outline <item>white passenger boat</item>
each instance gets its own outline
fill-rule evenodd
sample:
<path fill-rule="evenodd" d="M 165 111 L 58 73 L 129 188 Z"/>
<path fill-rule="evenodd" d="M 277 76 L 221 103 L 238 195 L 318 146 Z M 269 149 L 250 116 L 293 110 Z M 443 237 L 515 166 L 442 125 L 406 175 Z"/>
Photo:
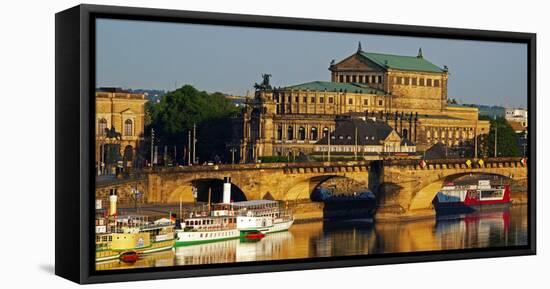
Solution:
<path fill-rule="evenodd" d="M 223 197 L 223 202 L 219 204 L 208 205 L 208 209 L 204 209 L 189 213 L 187 217 L 183 218 L 176 227 L 176 236 L 177 234 L 176 246 L 184 246 L 212 242 L 227 240 L 238 238 L 260 240 L 264 234 L 288 230 L 292 225 L 294 220 L 290 211 L 281 207 L 278 201 L 264 200 L 255 200 L 239 202 L 231 202 L 230 178 L 225 178 Z"/>
<path fill-rule="evenodd" d="M 176 231 L 177 237 L 176 246 L 183 246 L 213 242 L 239 238 L 240 234 L 236 227 L 236 216 L 229 214 L 225 215 L 190 216 L 181 221 L 180 227 Z"/>
<path fill-rule="evenodd" d="M 237 221 L 237 229 L 242 232 L 249 231 L 258 231 L 265 234 L 289 230 L 294 221 L 293 217 L 290 211 L 281 207 L 279 202 L 270 200 L 250 200 L 252 201 L 247 201 L 232 203 L 234 210 L 238 212 Z"/>

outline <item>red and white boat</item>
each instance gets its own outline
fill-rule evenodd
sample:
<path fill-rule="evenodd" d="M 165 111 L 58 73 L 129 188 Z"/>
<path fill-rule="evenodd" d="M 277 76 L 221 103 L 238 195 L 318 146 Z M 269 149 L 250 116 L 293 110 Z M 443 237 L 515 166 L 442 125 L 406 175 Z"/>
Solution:
<path fill-rule="evenodd" d="M 484 209 L 482 208 L 503 207 L 510 205 L 510 194 L 509 185 L 491 185 L 490 180 L 479 180 L 477 185 L 470 185 L 460 186 L 452 184 L 448 184 L 439 191 L 433 203 L 437 213 L 452 212 L 469 212 Z"/>

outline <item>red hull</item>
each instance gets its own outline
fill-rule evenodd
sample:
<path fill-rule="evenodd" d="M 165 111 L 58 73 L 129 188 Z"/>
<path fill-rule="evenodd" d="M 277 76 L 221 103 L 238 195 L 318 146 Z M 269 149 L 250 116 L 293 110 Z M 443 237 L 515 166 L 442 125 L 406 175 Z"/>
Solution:
<path fill-rule="evenodd" d="M 249 240 L 259 240 L 265 237 L 265 234 L 261 233 L 250 233 L 246 234 L 245 238 Z"/>
<path fill-rule="evenodd" d="M 469 194 L 466 197 L 463 204 L 468 206 L 489 205 L 501 204 L 505 204 L 510 202 L 510 194 L 509 185 L 504 186 L 504 191 L 503 198 L 499 200 L 480 200 L 479 198 L 475 197 L 471 198 Z"/>
<path fill-rule="evenodd" d="M 139 256 L 137 252 L 126 252 L 120 255 L 120 259 L 122 262 L 129 263 L 135 263 L 139 258 Z"/>
<path fill-rule="evenodd" d="M 502 199 L 494 200 L 483 200 L 479 199 L 479 194 L 467 194 L 463 202 L 459 201 L 455 202 L 450 202 L 440 203 L 436 198 L 434 201 L 434 206 L 437 212 L 451 212 L 474 211 L 482 209 L 484 207 L 502 207 L 506 206 L 510 204 L 510 194 L 509 185 L 504 186 L 504 191 Z"/>

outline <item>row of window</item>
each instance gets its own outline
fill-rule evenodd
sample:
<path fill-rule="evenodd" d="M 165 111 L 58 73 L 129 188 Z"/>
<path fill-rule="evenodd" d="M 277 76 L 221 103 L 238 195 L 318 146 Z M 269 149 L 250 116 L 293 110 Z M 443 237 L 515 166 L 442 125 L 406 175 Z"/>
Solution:
<path fill-rule="evenodd" d="M 342 83 L 346 82 L 347 83 L 363 83 L 370 84 L 368 83 L 378 84 L 382 83 L 382 76 L 380 75 L 339 75 L 338 81 Z"/>
<path fill-rule="evenodd" d="M 338 135 L 338 139 L 341 140 L 345 139 L 344 138 L 348 140 L 352 140 L 352 136 L 350 135 L 345 135 L 347 136 L 342 135 Z M 373 140 L 376 138 L 373 136 L 365 136 L 365 140 Z M 335 140 L 337 136 L 333 135 L 332 134 L 331 139 Z"/>
<path fill-rule="evenodd" d="M 398 146 L 387 145 L 383 146 L 367 146 L 363 147 L 359 146 L 357 152 L 379 152 L 383 149 L 387 152 L 415 152 L 416 150 L 414 146 Z M 355 152 L 355 146 L 344 146 L 338 145 L 340 146 L 331 146 L 330 149 L 331 152 Z M 320 152 L 328 152 L 328 146 L 316 146 L 313 151 Z"/>
<path fill-rule="evenodd" d="M 466 137 L 473 138 L 473 132 L 469 131 L 467 132 L 463 130 L 457 130 L 455 131 L 448 131 L 448 133 L 445 132 L 447 131 L 442 131 L 439 133 L 438 131 L 434 131 L 433 134 L 430 130 L 426 132 L 426 136 L 428 139 L 432 137 L 437 138 L 440 136 L 443 138 L 447 137 L 451 138 L 455 137 L 456 138 L 464 138 Z"/>
<path fill-rule="evenodd" d="M 435 143 L 433 144 L 442 143 L 448 146 L 453 146 L 453 145 L 457 146 L 461 143 L 460 142 L 459 140 L 454 140 L 454 141 L 450 139 L 446 140 L 440 140 L 436 139 L 432 140 L 431 138 L 429 139 L 427 139 L 427 143 L 430 144 Z"/>
<path fill-rule="evenodd" d="M 363 105 L 368 106 L 369 104 L 369 99 L 367 98 L 363 98 Z M 347 102 L 350 106 L 354 104 L 354 99 L 352 98 L 348 98 Z M 318 103 L 322 103 L 326 102 L 323 100 L 325 100 L 323 96 L 319 96 L 321 97 L 318 97 Z M 328 101 L 329 105 L 334 103 L 334 98 L 332 97 L 328 97 Z M 300 102 L 300 97 L 295 95 L 294 100 L 295 104 Z M 308 103 L 308 97 L 304 96 L 302 98 L 302 103 Z M 312 96 L 309 103 L 316 103 L 316 97 Z M 383 105 L 383 100 L 379 99 L 378 101 L 378 105 L 381 106 Z M 276 103 L 280 102 L 278 96 L 275 96 L 274 99 Z M 289 95 L 287 98 L 287 102 L 291 102 L 291 98 Z"/>
<path fill-rule="evenodd" d="M 286 136 L 286 140 L 293 140 L 295 136 L 294 133 L 294 126 L 289 126 L 287 127 Z M 306 131 L 305 127 L 301 126 L 298 128 L 298 132 L 297 136 L 298 140 L 305 140 L 306 138 Z M 317 140 L 318 138 L 318 131 L 317 127 L 313 126 L 310 130 L 309 139 L 312 140 Z M 276 139 L 278 140 L 282 140 L 283 136 L 283 129 L 282 125 L 278 125 L 276 133 Z M 323 128 L 323 137 L 327 136 L 329 131 L 328 127 L 324 127 L 326 128 Z"/>
<path fill-rule="evenodd" d="M 214 220 L 212 219 L 199 219 L 197 220 L 186 220 L 185 223 L 186 226 L 209 225 L 213 225 L 214 224 Z M 224 218 L 223 221 L 225 223 L 236 223 L 235 218 Z"/>
<path fill-rule="evenodd" d="M 399 85 L 407 85 L 420 86 L 439 87 L 440 85 L 440 81 L 439 79 L 435 79 L 419 77 L 403 77 L 397 76 L 393 78 L 393 83 Z"/>
<path fill-rule="evenodd" d="M 303 96 L 302 99 L 302 103 L 308 103 L 308 98 L 307 96 Z M 299 96 L 295 96 L 294 98 L 294 102 L 297 103 L 301 102 L 300 101 L 300 97 Z M 319 100 L 318 103 L 322 103 L 326 102 L 323 100 L 325 100 L 323 96 L 321 96 L 317 99 Z M 310 99 L 309 103 L 316 103 L 316 99 L 313 95 Z M 330 103 L 330 104 L 334 103 L 334 97 L 328 97 L 328 103 Z M 274 99 L 275 102 L 279 104 L 280 100 L 279 96 L 275 96 Z M 287 96 L 287 102 L 291 102 L 291 96 Z M 284 100 L 284 97 L 280 98 Z"/>
<path fill-rule="evenodd" d="M 131 119 L 126 119 L 124 123 L 124 125 L 123 132 L 125 136 L 132 136 L 134 135 L 133 122 Z M 106 118 L 102 118 L 98 120 L 98 135 L 102 136 L 106 135 L 106 130 L 108 127 Z"/>
<path fill-rule="evenodd" d="M 202 233 L 200 234 L 200 238 L 207 238 L 212 237 L 210 238 L 221 237 L 227 237 L 231 236 L 230 232 L 228 231 L 224 232 L 220 232 L 210 233 Z"/>
<path fill-rule="evenodd" d="M 112 235 L 96 235 L 96 241 L 97 243 L 102 242 L 108 242 L 112 241 Z"/>
<path fill-rule="evenodd" d="M 472 131 L 475 129 L 471 127 L 465 127 L 467 128 L 461 127 L 426 127 L 427 130 L 439 130 L 444 131 L 442 130 L 449 131 Z"/>

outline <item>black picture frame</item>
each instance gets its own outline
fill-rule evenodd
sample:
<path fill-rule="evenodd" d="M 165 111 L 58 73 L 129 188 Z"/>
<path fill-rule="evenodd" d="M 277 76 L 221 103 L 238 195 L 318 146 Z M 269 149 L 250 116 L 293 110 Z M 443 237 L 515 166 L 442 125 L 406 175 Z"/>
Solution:
<path fill-rule="evenodd" d="M 524 33 L 418 26 L 262 16 L 126 7 L 91 5 L 83 4 L 58 13 L 55 17 L 55 43 L 56 147 L 55 243 L 55 274 L 78 283 L 93 283 L 250 273 L 389 264 L 528 255 L 536 254 L 536 49 L 536 33 Z M 226 264 L 200 265 L 142 269 L 123 271 L 96 272 L 94 264 L 93 222 L 94 192 L 93 148 L 95 70 L 95 30 L 94 21 L 98 18 L 105 18 L 224 25 L 247 27 L 278 28 L 303 30 L 427 37 L 523 43 L 528 44 L 528 91 L 529 129 L 528 150 L 529 154 L 528 171 L 528 246 L 504 248 L 465 249 L 446 251 L 378 254 L 364 256 L 356 256 L 282 260 Z"/>

